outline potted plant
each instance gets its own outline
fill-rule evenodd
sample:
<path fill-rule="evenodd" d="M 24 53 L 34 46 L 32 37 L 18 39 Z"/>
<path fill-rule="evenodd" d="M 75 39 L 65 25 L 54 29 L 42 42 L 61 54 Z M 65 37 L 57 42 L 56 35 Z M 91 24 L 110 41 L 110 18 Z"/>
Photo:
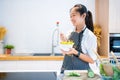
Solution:
<path fill-rule="evenodd" d="M 14 50 L 14 46 L 9 44 L 8 44 L 4 46 L 5 52 L 5 54 L 10 55 L 12 50 L 13 48 Z"/>

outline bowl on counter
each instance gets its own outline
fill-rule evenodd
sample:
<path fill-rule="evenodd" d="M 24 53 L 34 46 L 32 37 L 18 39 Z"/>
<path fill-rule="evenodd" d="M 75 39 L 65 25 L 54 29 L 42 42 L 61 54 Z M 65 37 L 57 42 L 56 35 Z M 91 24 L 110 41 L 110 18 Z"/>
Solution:
<path fill-rule="evenodd" d="M 102 80 L 112 80 L 114 79 L 110 76 L 102 76 Z"/>
<path fill-rule="evenodd" d="M 103 65 L 100 64 L 100 72 L 102 80 L 120 80 L 120 72 L 119 65 L 115 64 L 111 64 L 111 65 L 113 72 L 111 76 L 106 73 L 108 72 L 104 72 L 107 70 L 104 70 Z M 111 69 L 110 71 L 109 67 L 105 67 L 107 68 L 109 73 L 111 73 Z"/>

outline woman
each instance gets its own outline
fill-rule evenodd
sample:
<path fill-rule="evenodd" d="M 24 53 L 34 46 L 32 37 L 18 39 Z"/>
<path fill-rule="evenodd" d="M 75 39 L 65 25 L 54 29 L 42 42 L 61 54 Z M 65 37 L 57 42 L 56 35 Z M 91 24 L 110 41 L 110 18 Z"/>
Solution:
<path fill-rule="evenodd" d="M 97 39 L 95 35 L 93 33 L 93 29 L 94 31 L 93 26 L 92 15 L 90 11 L 87 11 L 86 7 L 84 5 L 80 4 L 76 4 L 70 11 L 70 18 L 72 23 L 75 28 L 75 31 L 72 32 L 68 40 L 64 35 L 64 34 L 61 33 L 60 36 L 61 40 L 64 41 L 72 40 L 74 43 L 74 44 L 73 48 L 68 51 L 61 50 L 64 55 L 65 53 L 65 55 L 62 67 L 61 73 L 63 73 L 65 69 L 66 70 L 88 70 L 88 69 L 93 67 L 94 64 L 96 68 L 96 64 L 97 58 L 94 52 L 94 50 L 97 50 Z"/>

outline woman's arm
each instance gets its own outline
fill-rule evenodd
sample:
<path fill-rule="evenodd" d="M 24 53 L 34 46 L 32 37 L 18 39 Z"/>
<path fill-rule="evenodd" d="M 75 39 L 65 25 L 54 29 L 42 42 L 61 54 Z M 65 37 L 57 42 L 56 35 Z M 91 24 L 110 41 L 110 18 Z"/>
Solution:
<path fill-rule="evenodd" d="M 87 55 L 82 53 L 79 54 L 81 55 L 77 56 L 82 60 L 89 63 L 94 63 L 94 60 Z M 73 54 L 78 55 L 78 51 L 74 49 L 73 50 Z"/>
<path fill-rule="evenodd" d="M 81 53 L 79 57 L 80 59 L 86 62 L 93 64 L 94 63 L 93 59 L 86 55 Z"/>
<path fill-rule="evenodd" d="M 94 63 L 94 60 L 87 55 L 86 55 L 82 53 L 79 54 L 81 55 L 77 56 L 82 60 L 89 63 Z M 78 55 L 78 51 L 73 48 L 69 51 L 65 51 L 61 50 L 63 54 L 72 55 L 72 54 L 77 55 Z"/>

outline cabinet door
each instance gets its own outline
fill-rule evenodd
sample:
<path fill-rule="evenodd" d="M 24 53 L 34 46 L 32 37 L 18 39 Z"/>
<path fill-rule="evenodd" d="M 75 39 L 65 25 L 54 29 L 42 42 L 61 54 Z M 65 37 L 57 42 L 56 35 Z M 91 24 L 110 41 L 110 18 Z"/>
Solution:
<path fill-rule="evenodd" d="M 59 70 L 60 69 L 62 65 L 62 61 L 17 61 L 17 66 L 16 66 L 18 70 L 28 70 L 31 71 L 29 70 L 41 71 L 54 70 Z"/>
<path fill-rule="evenodd" d="M 120 1 L 118 0 L 109 0 L 109 32 L 112 33 L 120 33 L 120 23 L 119 25 L 120 21 L 120 8 L 119 10 L 120 4 L 119 5 Z"/>
<path fill-rule="evenodd" d="M 16 68 L 17 64 L 17 61 L 0 61 L 0 72 L 13 72 L 17 70 L 17 66 Z"/>
<path fill-rule="evenodd" d="M 60 74 L 60 70 L 62 65 L 62 61 L 0 61 L 0 66 L 1 64 L 0 68 L 0 72 L 57 72 L 57 76 L 58 75 Z"/>

